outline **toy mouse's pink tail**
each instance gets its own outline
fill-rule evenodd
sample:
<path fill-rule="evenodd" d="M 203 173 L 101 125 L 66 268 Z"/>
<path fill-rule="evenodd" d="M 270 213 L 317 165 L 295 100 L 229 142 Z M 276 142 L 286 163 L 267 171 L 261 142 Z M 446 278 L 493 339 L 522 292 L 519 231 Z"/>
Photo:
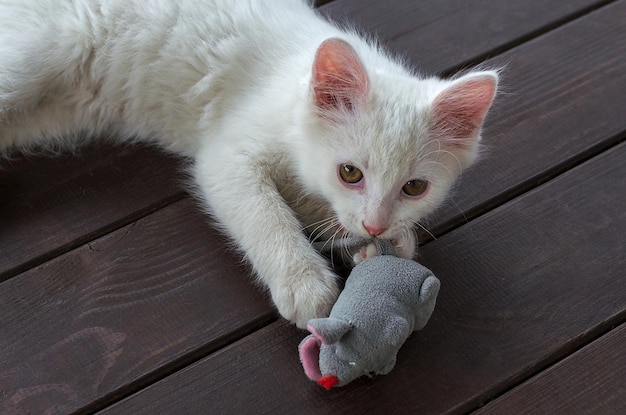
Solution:
<path fill-rule="evenodd" d="M 320 378 L 317 382 L 318 384 L 328 390 L 337 385 L 339 382 L 338 378 L 332 375 L 327 375 Z"/>

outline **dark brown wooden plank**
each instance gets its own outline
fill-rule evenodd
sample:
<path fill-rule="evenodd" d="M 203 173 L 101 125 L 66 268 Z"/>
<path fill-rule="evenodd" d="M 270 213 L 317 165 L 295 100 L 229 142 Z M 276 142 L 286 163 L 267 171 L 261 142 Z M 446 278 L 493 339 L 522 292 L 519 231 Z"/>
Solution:
<path fill-rule="evenodd" d="M 181 160 L 153 148 L 130 146 L 123 147 L 100 144 L 81 149 L 79 156 L 66 153 L 55 156 L 19 156 L 11 160 L 0 160 L 0 270 L 0 281 L 69 249 L 93 239 L 94 235 L 103 234 L 184 196 L 182 175 L 177 173 L 182 164 Z"/>
<path fill-rule="evenodd" d="M 320 8 L 321 12 L 340 22 L 346 22 L 366 32 L 378 34 L 383 44 L 406 58 L 421 71 L 428 73 L 448 72 L 453 68 L 463 66 L 495 51 L 510 47 L 542 32 L 559 23 L 611 2 L 604 0 L 577 0 L 565 2 L 557 0 L 505 1 L 497 0 L 475 0 L 471 2 L 424 0 L 418 2 L 402 0 L 337 0 Z"/>
<path fill-rule="evenodd" d="M 563 414 L 574 415 L 593 414 L 616 415 L 626 413 L 626 341 L 626 323 L 571 356 L 533 378 L 476 412 L 476 414 Z"/>
<path fill-rule="evenodd" d="M 434 316 L 424 330 L 409 338 L 399 353 L 397 366 L 391 374 L 371 380 L 360 380 L 344 388 L 327 392 L 307 379 L 298 361 L 297 344 L 304 335 L 280 321 L 104 410 L 102 414 L 197 413 L 333 413 L 457 413 L 473 409 L 490 396 L 504 391 L 575 350 L 614 324 L 626 321 L 626 281 L 623 277 L 626 266 L 626 215 L 625 206 L 626 143 L 423 247 L 422 258 L 442 280 L 442 286 Z"/>
<path fill-rule="evenodd" d="M 227 252 L 225 239 L 204 223 L 205 219 L 190 199 L 175 204 L 67 254 L 0 284 L 0 414 L 25 413 L 69 413 L 89 405 L 94 401 L 115 396 L 126 386 L 146 382 L 150 376 L 160 376 L 205 354 L 272 320 L 274 315 L 270 305 L 249 280 L 249 272 L 240 266 L 238 257 Z"/>
<path fill-rule="evenodd" d="M 453 199 L 442 211 L 432 217 L 429 228 L 437 236 L 511 198 L 564 171 L 583 160 L 617 143 L 626 136 L 626 121 L 623 110 L 626 105 L 626 67 L 626 27 L 623 23 L 626 12 L 626 1 L 618 1 L 511 51 L 486 64 L 506 62 L 502 84 L 504 95 L 500 97 L 487 122 L 484 142 L 486 150 L 482 161 L 464 174 L 459 190 Z"/>

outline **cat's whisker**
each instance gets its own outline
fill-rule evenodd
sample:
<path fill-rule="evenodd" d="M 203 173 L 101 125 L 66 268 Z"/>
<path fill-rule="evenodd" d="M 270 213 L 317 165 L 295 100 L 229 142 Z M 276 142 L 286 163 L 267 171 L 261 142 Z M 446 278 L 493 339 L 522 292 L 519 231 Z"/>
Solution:
<path fill-rule="evenodd" d="M 338 239 L 340 240 L 350 236 L 347 230 L 340 226 L 342 224 L 336 219 L 336 223 L 337 229 L 333 233 L 329 239 L 331 246 L 331 252 L 334 253 L 336 249 L 335 245 Z M 352 258 L 352 255 L 348 246 L 341 244 L 338 251 L 339 257 L 342 261 L 345 261 Z M 332 266 L 335 266 L 334 261 L 334 256 L 331 255 L 331 262 Z"/>
<path fill-rule="evenodd" d="M 335 227 L 338 227 L 340 224 L 336 217 L 332 216 L 332 217 L 326 219 L 318 222 L 316 227 L 311 233 L 308 240 L 312 243 L 314 243 L 322 238 L 329 231 Z M 322 248 L 326 248 L 326 244 L 322 247 Z"/>
<path fill-rule="evenodd" d="M 334 240 L 336 236 L 340 229 L 334 231 L 333 235 L 325 241 L 320 250 L 324 250 L 330 243 L 330 260 L 331 266 L 334 266 Z M 325 231 L 320 233 L 321 237 L 323 234 L 334 226 L 336 226 L 340 223 L 334 218 L 330 218 L 330 225 L 325 230 Z"/>
<path fill-rule="evenodd" d="M 424 231 L 434 240 L 438 239 L 437 238 L 434 234 L 433 232 L 432 232 L 425 226 L 418 221 L 414 221 L 413 223 L 418 227 Z"/>
<path fill-rule="evenodd" d="M 347 262 L 348 261 L 352 261 L 353 259 L 353 255 L 348 246 L 343 246 L 343 251 Z M 347 232 L 344 231 L 344 233 L 342 236 L 342 238 L 349 236 Z"/>
<path fill-rule="evenodd" d="M 305 226 L 301 227 L 301 231 L 305 231 L 309 228 L 317 225 L 322 224 L 329 221 L 330 220 L 332 220 L 332 218 L 324 218 L 324 219 L 311 223 Z"/>
<path fill-rule="evenodd" d="M 310 196 L 310 192 L 305 189 L 300 189 L 300 190 L 296 198 L 294 202 L 293 200 L 291 204 L 296 206 L 300 205 L 301 200 L 305 199 Z"/>
<path fill-rule="evenodd" d="M 451 169 L 444 164 L 439 161 L 439 154 L 446 154 L 452 157 L 455 161 L 458 167 L 458 171 L 461 172 L 463 170 L 461 162 L 457 155 L 450 151 L 443 148 L 441 140 L 437 139 L 433 139 L 428 143 L 435 144 L 437 148 L 427 152 L 420 154 L 418 161 L 426 164 L 430 163 L 434 163 L 442 167 L 447 170 L 449 174 L 452 178 L 456 178 L 456 174 L 451 171 Z M 434 154 L 435 156 L 434 160 L 426 160 Z"/>
<path fill-rule="evenodd" d="M 352 254 L 348 246 L 342 244 L 340 247 L 340 258 L 344 263 L 352 260 Z M 343 239 L 349 236 L 349 232 L 347 230 L 340 228 L 335 233 L 333 236 L 333 244 L 337 238 Z"/>
<path fill-rule="evenodd" d="M 310 195 L 310 191 L 307 189 L 302 188 L 300 189 L 299 189 L 297 198 L 298 202 L 299 200 L 307 197 Z"/>
<path fill-rule="evenodd" d="M 469 219 L 466 214 L 465 212 L 454 199 L 453 196 L 448 194 L 446 197 L 446 201 L 447 200 L 451 203 L 452 203 L 462 216 L 464 220 L 464 223 L 469 223 Z"/>
<path fill-rule="evenodd" d="M 320 249 L 325 250 L 330 243 L 330 260 L 331 266 L 335 267 L 335 245 L 338 238 L 340 239 L 344 238 L 349 234 L 346 230 L 341 227 L 341 222 L 334 216 L 328 219 L 328 226 L 321 231 L 320 232 L 320 237 L 330 230 L 334 227 L 336 228 L 333 232 L 331 236 L 327 239 Z M 348 253 L 348 257 L 350 257 L 349 251 L 347 247 L 340 246 L 340 257 L 343 261 L 342 251 L 344 250 Z"/>
<path fill-rule="evenodd" d="M 448 150 L 442 149 L 440 149 L 434 152 L 438 154 L 446 154 L 452 157 L 455 161 L 458 167 L 458 172 L 462 172 L 463 168 L 462 164 L 460 160 L 457 155 L 452 152 Z M 443 166 L 444 165 L 437 160 L 433 160 L 433 162 L 435 162 Z"/>
<path fill-rule="evenodd" d="M 327 226 L 320 231 L 320 235 L 322 235 L 322 236 L 332 229 L 337 227 L 339 224 L 338 220 L 337 220 L 334 218 L 332 218 L 327 225 Z"/>
<path fill-rule="evenodd" d="M 417 161 L 420 162 L 428 158 L 433 154 L 435 154 L 441 151 L 442 149 L 441 141 L 437 139 L 433 139 L 435 140 L 430 141 L 430 143 L 436 143 L 438 148 L 427 152 L 419 152 L 419 155 Z"/>
<path fill-rule="evenodd" d="M 450 176 L 450 177 L 454 179 L 455 177 L 455 175 L 449 167 L 442 163 L 436 160 L 428 160 L 430 161 L 426 161 L 422 164 L 426 165 L 430 164 L 434 164 L 443 168 Z"/>
<path fill-rule="evenodd" d="M 309 241 L 314 242 L 321 238 L 328 230 L 332 228 L 335 224 L 336 219 L 332 217 L 314 223 L 303 228 L 302 227 L 302 231 L 306 231 L 307 228 L 314 226 L 317 226 L 309 233 Z"/>
<path fill-rule="evenodd" d="M 337 235 L 340 231 L 338 228 L 329 239 L 331 245 L 331 249 L 330 262 L 332 267 L 335 267 L 334 254 L 335 249 L 334 248 L 335 240 L 337 236 Z"/>

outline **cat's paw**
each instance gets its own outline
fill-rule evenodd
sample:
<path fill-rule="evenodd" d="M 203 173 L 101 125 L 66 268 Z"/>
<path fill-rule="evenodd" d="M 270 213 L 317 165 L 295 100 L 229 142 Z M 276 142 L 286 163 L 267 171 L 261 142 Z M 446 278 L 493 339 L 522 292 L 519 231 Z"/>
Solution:
<path fill-rule="evenodd" d="M 416 256 L 417 250 L 417 242 L 415 234 L 411 232 L 405 234 L 398 240 L 394 240 L 393 243 L 396 249 L 397 256 L 407 259 L 412 259 Z"/>
<path fill-rule="evenodd" d="M 308 320 L 315 318 L 327 317 L 336 301 L 340 291 L 337 282 L 337 276 L 329 270 L 324 270 L 316 272 L 307 271 L 292 281 L 283 283 L 276 287 L 271 287 L 271 294 L 274 302 L 280 314 L 286 319 L 300 328 L 306 329 Z"/>
<path fill-rule="evenodd" d="M 354 266 L 362 262 L 367 259 L 378 255 L 378 249 L 374 243 L 371 243 L 366 246 L 361 247 L 358 252 L 354 254 L 353 258 Z"/>

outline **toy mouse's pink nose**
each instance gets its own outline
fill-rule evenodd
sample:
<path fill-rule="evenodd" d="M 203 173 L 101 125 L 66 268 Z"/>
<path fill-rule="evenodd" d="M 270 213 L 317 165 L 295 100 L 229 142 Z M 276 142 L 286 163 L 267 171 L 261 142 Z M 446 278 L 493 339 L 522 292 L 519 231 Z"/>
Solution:
<path fill-rule="evenodd" d="M 363 222 L 363 227 L 365 228 L 369 235 L 374 236 L 378 236 L 385 232 L 387 228 L 374 225 L 370 225 Z"/>
<path fill-rule="evenodd" d="M 339 382 L 338 378 L 334 376 L 330 375 L 326 375 L 321 378 L 317 381 L 318 384 L 328 390 L 337 385 Z"/>

